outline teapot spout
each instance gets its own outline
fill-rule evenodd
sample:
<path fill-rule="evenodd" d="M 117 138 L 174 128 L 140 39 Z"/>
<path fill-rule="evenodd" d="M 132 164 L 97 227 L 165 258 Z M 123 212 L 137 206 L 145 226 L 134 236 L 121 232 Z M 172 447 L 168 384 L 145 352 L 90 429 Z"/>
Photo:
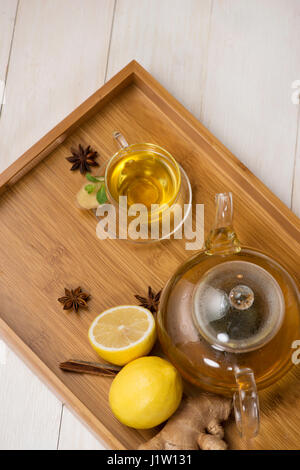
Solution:
<path fill-rule="evenodd" d="M 233 211 L 232 192 L 227 193 L 222 193 L 216 194 L 216 209 L 215 224 L 208 237 L 205 243 L 205 253 L 209 255 L 219 254 L 220 255 L 227 255 L 237 253 L 241 250 L 241 246 L 233 227 Z"/>

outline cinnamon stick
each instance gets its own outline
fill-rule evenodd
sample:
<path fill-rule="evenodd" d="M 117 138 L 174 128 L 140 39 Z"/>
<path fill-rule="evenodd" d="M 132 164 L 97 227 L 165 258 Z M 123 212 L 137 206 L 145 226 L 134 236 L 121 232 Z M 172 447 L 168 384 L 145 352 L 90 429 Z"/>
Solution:
<path fill-rule="evenodd" d="M 102 363 L 84 361 L 80 360 L 70 359 L 70 360 L 63 362 L 59 364 L 60 369 L 70 372 L 84 373 L 93 374 L 91 375 L 111 376 L 109 377 L 116 375 L 121 369 L 121 367 L 115 365 L 107 364 L 100 364 Z"/>

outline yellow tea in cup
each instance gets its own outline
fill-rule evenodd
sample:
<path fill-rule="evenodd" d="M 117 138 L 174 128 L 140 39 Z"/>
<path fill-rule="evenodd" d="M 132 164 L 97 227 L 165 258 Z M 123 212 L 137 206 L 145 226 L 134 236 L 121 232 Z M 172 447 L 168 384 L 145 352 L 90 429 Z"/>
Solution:
<path fill-rule="evenodd" d="M 139 203 L 144 205 L 150 210 L 152 204 L 157 204 L 164 207 L 166 206 L 170 207 L 176 200 L 180 187 L 181 177 L 179 168 L 173 157 L 163 149 L 153 144 L 134 144 L 121 151 L 118 157 L 112 161 L 107 170 L 106 178 L 108 190 L 112 198 L 117 202 L 120 196 L 127 196 L 127 202 L 128 206 Z"/>

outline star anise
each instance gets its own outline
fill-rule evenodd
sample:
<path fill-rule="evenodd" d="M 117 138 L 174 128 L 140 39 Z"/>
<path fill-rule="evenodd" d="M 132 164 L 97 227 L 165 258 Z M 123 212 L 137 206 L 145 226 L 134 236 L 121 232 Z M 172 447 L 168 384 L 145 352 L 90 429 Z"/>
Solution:
<path fill-rule="evenodd" d="M 160 292 L 155 293 L 149 285 L 148 290 L 148 295 L 147 297 L 143 297 L 135 294 L 135 298 L 140 302 L 140 306 L 141 306 L 148 309 L 153 313 L 157 313 L 158 309 L 159 302 L 162 290 L 158 291 Z"/>
<path fill-rule="evenodd" d="M 66 158 L 69 162 L 73 163 L 71 170 L 72 171 L 79 169 L 81 174 L 84 174 L 91 171 L 91 167 L 100 166 L 95 160 L 99 154 L 97 152 L 92 150 L 90 146 L 84 148 L 80 143 L 78 149 L 71 148 L 72 156 Z"/>
<path fill-rule="evenodd" d="M 74 290 L 72 289 L 70 290 L 65 288 L 65 296 L 58 298 L 57 300 L 64 305 L 63 309 L 65 310 L 69 310 L 73 308 L 73 309 L 76 313 L 80 307 L 87 307 L 87 301 L 90 297 L 88 293 L 82 292 L 81 287 L 79 287 Z"/>

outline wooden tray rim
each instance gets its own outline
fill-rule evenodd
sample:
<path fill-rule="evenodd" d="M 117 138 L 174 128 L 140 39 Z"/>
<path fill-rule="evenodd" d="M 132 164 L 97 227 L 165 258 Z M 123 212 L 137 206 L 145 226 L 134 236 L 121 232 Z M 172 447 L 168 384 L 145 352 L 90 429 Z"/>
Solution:
<path fill-rule="evenodd" d="M 140 64 L 133 60 L 72 112 L 22 155 L 0 175 L 0 195 L 7 189 L 12 186 L 53 151 L 58 146 L 80 125 L 103 107 L 111 99 L 132 83 L 136 84 L 167 116 L 188 138 L 199 145 L 212 165 L 217 166 L 221 159 L 232 179 L 242 178 L 241 191 L 254 198 L 270 215 L 281 223 L 287 235 L 294 241 L 300 242 L 300 219 L 281 201 L 256 177 L 185 108 L 152 77 Z M 0 331 L 3 338 L 49 387 L 63 402 L 68 404 L 80 419 L 95 433 L 96 437 L 100 437 L 113 449 L 125 449 L 121 442 L 112 434 L 74 394 L 0 317 Z M 214 151 L 212 156 L 209 149 Z"/>

